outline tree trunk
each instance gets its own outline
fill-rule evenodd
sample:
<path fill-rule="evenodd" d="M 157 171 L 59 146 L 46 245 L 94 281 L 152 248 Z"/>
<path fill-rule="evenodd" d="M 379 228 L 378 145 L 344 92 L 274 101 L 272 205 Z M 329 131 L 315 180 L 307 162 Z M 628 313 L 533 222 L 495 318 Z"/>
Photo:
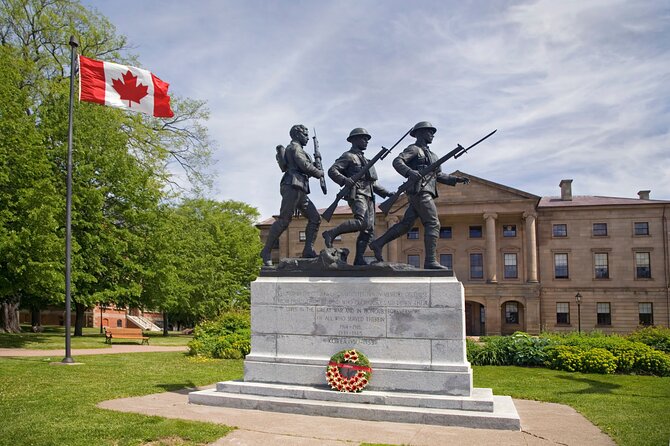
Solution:
<path fill-rule="evenodd" d="M 36 307 L 32 307 L 31 310 L 31 326 L 34 327 L 41 326 L 41 314 L 40 309 Z"/>
<path fill-rule="evenodd" d="M 85 320 L 85 314 L 86 306 L 82 304 L 75 303 L 76 312 L 75 321 L 75 327 L 74 336 L 83 336 L 83 328 Z"/>
<path fill-rule="evenodd" d="M 168 316 L 167 312 L 163 312 L 163 336 L 168 336 Z"/>
<path fill-rule="evenodd" d="M 0 304 L 0 332 L 16 333 L 20 333 L 19 314 L 20 297 L 16 295 L 5 298 Z"/>

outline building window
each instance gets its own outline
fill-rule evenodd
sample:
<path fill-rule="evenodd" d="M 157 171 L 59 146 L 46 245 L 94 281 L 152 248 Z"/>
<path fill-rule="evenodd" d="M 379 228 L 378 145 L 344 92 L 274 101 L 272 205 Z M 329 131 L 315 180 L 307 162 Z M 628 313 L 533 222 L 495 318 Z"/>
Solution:
<path fill-rule="evenodd" d="M 121 319 L 117 319 L 116 324 L 118 328 L 119 328 L 123 327 L 123 323 Z"/>
<path fill-rule="evenodd" d="M 649 226 L 648 222 L 635 222 L 634 225 L 634 234 L 637 236 L 648 236 L 649 234 Z"/>
<path fill-rule="evenodd" d="M 414 240 L 418 240 L 419 238 L 419 231 L 418 227 L 413 227 L 407 234 L 407 239 Z"/>
<path fill-rule="evenodd" d="M 441 265 L 446 267 L 451 270 L 453 270 L 453 258 L 452 254 L 440 254 L 440 263 Z"/>
<path fill-rule="evenodd" d="M 608 253 L 595 253 L 594 257 L 595 279 L 609 279 L 608 260 Z"/>
<path fill-rule="evenodd" d="M 639 303 L 639 325 L 646 326 L 653 325 L 653 303 Z"/>
<path fill-rule="evenodd" d="M 516 225 L 503 225 L 503 237 L 516 237 L 517 235 L 517 230 Z"/>
<path fill-rule="evenodd" d="M 299 241 L 301 242 L 305 242 L 306 240 L 306 231 L 299 231 Z"/>
<path fill-rule="evenodd" d="M 445 227 L 441 227 L 439 237 L 443 239 L 451 239 L 452 237 L 452 228 L 451 226 L 447 226 Z"/>
<path fill-rule="evenodd" d="M 636 272 L 636 278 L 641 279 L 651 278 L 650 261 L 650 252 L 635 252 Z"/>
<path fill-rule="evenodd" d="M 470 278 L 475 279 L 483 279 L 484 275 L 483 270 L 483 254 L 479 253 L 470 254 Z"/>
<path fill-rule="evenodd" d="M 553 237 L 567 237 L 567 224 L 554 224 L 552 229 L 552 233 Z"/>
<path fill-rule="evenodd" d="M 480 225 L 476 225 L 472 226 L 469 226 L 469 238 L 482 238 L 483 236 L 482 230 L 482 226 Z"/>
<path fill-rule="evenodd" d="M 519 322 L 518 304 L 515 302 L 506 302 L 505 305 L 505 320 L 506 324 L 518 324 Z"/>
<path fill-rule="evenodd" d="M 420 256 L 418 255 L 413 255 L 408 255 L 407 258 L 407 262 L 408 264 L 417 268 L 420 268 Z"/>
<path fill-rule="evenodd" d="M 565 279 L 569 278 L 568 261 L 568 253 L 554 253 L 555 279 Z"/>
<path fill-rule="evenodd" d="M 611 325 L 611 320 L 610 303 L 606 303 L 599 302 L 597 305 L 597 325 Z"/>
<path fill-rule="evenodd" d="M 593 224 L 592 235 L 595 236 L 607 236 L 607 223 L 595 223 Z"/>
<path fill-rule="evenodd" d="M 570 324 L 570 310 L 568 302 L 558 302 L 556 305 L 556 324 Z"/>
<path fill-rule="evenodd" d="M 504 278 L 509 279 L 513 279 L 518 278 L 517 257 L 517 253 L 503 253 L 504 267 Z"/>

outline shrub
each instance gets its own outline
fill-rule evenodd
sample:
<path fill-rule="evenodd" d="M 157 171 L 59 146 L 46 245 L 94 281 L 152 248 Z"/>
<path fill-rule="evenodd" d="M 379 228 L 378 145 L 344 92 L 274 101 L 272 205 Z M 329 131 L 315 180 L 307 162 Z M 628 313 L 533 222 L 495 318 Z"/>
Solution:
<path fill-rule="evenodd" d="M 547 358 L 543 348 L 552 343 L 552 340 L 535 337 L 522 332 L 517 332 L 510 336 L 494 336 L 479 338 L 484 342 L 479 345 L 473 343 L 468 345 L 468 358 L 471 363 L 475 365 L 504 365 L 537 366 L 542 365 Z"/>
<path fill-rule="evenodd" d="M 503 365 L 511 365 L 511 359 L 509 354 L 508 345 L 509 341 L 506 337 L 498 336 L 491 336 L 493 337 L 480 338 L 484 341 L 480 346 L 475 353 L 471 355 L 471 363 L 474 365 L 494 365 L 498 366 Z"/>
<path fill-rule="evenodd" d="M 660 376 L 670 376 L 670 356 L 660 351 L 654 349 L 640 342 L 635 342 L 618 335 L 609 335 L 596 334 L 581 336 L 570 335 L 562 336 L 551 335 L 552 339 L 560 345 L 548 353 L 548 359 L 547 363 L 550 367 L 570 371 L 580 371 L 596 373 L 612 373 L 610 363 L 610 356 L 602 352 L 606 351 L 612 355 L 614 359 L 615 372 L 622 373 L 649 374 Z M 597 351 L 590 356 L 587 352 Z"/>
<path fill-rule="evenodd" d="M 582 352 L 581 356 L 580 371 L 586 373 L 613 374 L 616 370 L 617 366 L 614 354 L 607 350 L 602 348 L 593 348 Z"/>
<path fill-rule="evenodd" d="M 508 349 L 511 357 L 511 361 L 514 365 L 525 366 L 538 366 L 543 365 L 546 359 L 546 355 L 545 348 L 553 342 L 550 339 L 531 336 L 522 332 L 516 332 L 510 337 L 511 341 L 508 346 Z"/>
<path fill-rule="evenodd" d="M 560 345 L 547 349 L 547 364 L 550 368 L 572 372 L 611 374 L 616 371 L 617 365 L 615 356 L 608 350 L 601 348 L 595 348 L 585 349 L 578 346 L 564 345 Z"/>
<path fill-rule="evenodd" d="M 206 321 L 196 326 L 193 340 L 188 344 L 191 355 L 199 355 L 211 358 L 234 359 L 243 359 L 250 351 L 250 339 L 251 335 L 250 316 L 248 312 L 229 312 L 223 314 L 215 320 L 210 321 Z"/>
<path fill-rule="evenodd" d="M 553 369 L 575 372 L 581 370 L 581 359 L 582 351 L 579 347 L 566 345 L 559 345 L 551 348 L 547 349 L 547 356 L 546 365 Z"/>
<path fill-rule="evenodd" d="M 635 342 L 641 342 L 655 349 L 666 353 L 670 353 L 670 328 L 660 327 L 645 327 L 637 330 L 628 336 L 628 339 Z"/>

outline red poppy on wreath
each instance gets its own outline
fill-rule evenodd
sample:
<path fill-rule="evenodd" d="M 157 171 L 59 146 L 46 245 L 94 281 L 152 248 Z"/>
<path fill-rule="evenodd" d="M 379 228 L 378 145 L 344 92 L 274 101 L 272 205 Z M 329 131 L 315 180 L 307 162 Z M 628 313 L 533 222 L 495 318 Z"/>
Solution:
<path fill-rule="evenodd" d="M 331 357 L 326 370 L 326 376 L 327 382 L 331 389 L 343 392 L 361 392 L 367 385 L 371 376 L 372 372 L 368 358 L 362 353 L 354 349 L 340 351 Z"/>

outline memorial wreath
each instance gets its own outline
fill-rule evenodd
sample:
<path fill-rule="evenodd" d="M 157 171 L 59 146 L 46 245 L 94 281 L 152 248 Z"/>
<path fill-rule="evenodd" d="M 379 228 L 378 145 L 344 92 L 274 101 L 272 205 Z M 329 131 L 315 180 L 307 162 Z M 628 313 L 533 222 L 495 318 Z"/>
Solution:
<path fill-rule="evenodd" d="M 331 389 L 343 392 L 361 392 L 368 384 L 372 371 L 368 358 L 362 353 L 354 349 L 341 351 L 331 357 L 326 372 L 326 376 L 327 382 Z"/>

